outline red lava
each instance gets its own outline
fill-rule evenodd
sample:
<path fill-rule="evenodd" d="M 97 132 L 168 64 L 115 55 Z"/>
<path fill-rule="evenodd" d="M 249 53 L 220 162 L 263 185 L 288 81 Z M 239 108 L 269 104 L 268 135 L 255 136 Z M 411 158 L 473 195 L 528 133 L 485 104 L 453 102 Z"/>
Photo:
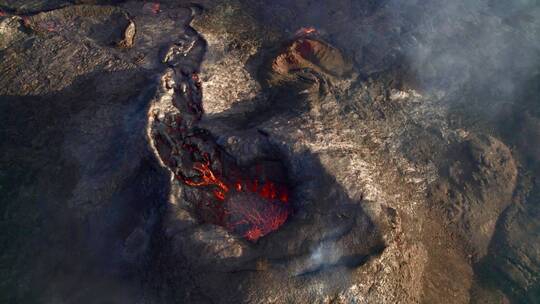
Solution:
<path fill-rule="evenodd" d="M 250 180 L 239 180 L 232 183 L 228 182 L 217 174 L 212 170 L 210 159 L 208 154 L 203 154 L 203 162 L 195 162 L 192 169 L 200 174 L 190 179 L 182 175 L 176 177 L 189 187 L 199 187 L 207 189 L 213 193 L 215 200 L 210 206 L 213 206 L 214 218 L 220 219 L 217 224 L 223 226 L 231 231 L 243 230 L 242 235 L 247 239 L 251 241 L 256 241 L 261 237 L 277 229 L 284 224 L 290 214 L 289 197 L 288 188 L 284 185 L 279 185 L 271 181 L 266 181 L 261 184 L 257 178 Z M 231 196 L 239 193 L 250 193 L 255 194 L 255 198 L 251 198 L 251 200 L 231 199 Z M 196 148 L 190 147 L 184 151 L 195 154 L 200 153 Z M 253 203 L 252 200 L 259 200 L 259 203 Z M 248 228 L 242 229 L 238 228 L 241 226 Z"/>
<path fill-rule="evenodd" d="M 212 193 L 212 196 L 200 196 L 203 201 L 196 203 L 204 207 L 201 211 L 210 213 L 202 217 L 212 219 L 213 223 L 224 227 L 230 231 L 240 234 L 250 241 L 255 241 L 271 232 L 276 230 L 285 223 L 291 212 L 288 187 L 283 183 L 277 183 L 268 179 L 263 173 L 261 177 L 262 165 L 255 165 L 256 176 L 247 173 L 249 169 L 244 169 L 231 164 L 227 172 L 236 172 L 225 176 L 218 146 L 209 138 L 202 135 L 193 134 L 188 125 L 186 118 L 191 116 L 192 122 L 197 122 L 202 118 L 203 110 L 200 100 L 202 86 L 197 74 L 186 75 L 188 85 L 184 100 L 186 103 L 179 105 L 189 111 L 184 115 L 175 115 L 171 123 L 165 123 L 167 136 L 176 140 L 167 148 L 165 137 L 159 134 L 154 135 L 155 144 L 168 153 L 161 154 L 164 162 L 175 172 L 175 178 L 187 186 L 197 188 L 204 192 Z M 186 166 L 178 167 L 179 163 L 186 164 L 192 170 L 186 170 Z M 187 176 L 185 171 L 196 172 L 194 176 Z M 201 143 L 206 147 L 203 152 L 201 146 L 195 143 Z M 210 154 L 208 149 L 213 150 Z"/>
<path fill-rule="evenodd" d="M 151 9 L 154 14 L 158 14 L 160 11 L 160 4 L 158 3 L 152 3 L 151 8 Z"/>
<path fill-rule="evenodd" d="M 313 27 L 301 27 L 295 34 L 295 36 L 300 37 L 318 33 L 318 31 Z"/>

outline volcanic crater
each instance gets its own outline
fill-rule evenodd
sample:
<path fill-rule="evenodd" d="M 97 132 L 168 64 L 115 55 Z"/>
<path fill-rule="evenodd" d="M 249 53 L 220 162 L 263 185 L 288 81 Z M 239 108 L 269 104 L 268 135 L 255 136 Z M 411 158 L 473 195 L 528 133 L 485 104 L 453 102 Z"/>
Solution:
<path fill-rule="evenodd" d="M 521 303 L 538 303 L 539 169 L 538 55 L 536 10 L 526 1 L 429 0 L 418 3 L 407 1 L 238 0 L 162 1 L 11 0 L 0 2 L 0 130 L 2 135 L 0 169 L 2 248 L 0 255 L 0 303 Z"/>

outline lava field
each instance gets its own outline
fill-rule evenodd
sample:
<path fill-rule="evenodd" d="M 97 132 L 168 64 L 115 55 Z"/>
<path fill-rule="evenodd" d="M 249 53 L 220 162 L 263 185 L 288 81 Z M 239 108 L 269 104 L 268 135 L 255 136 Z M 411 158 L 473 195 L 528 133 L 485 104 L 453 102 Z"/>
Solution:
<path fill-rule="evenodd" d="M 535 1 L 467 0 L 442 1 L 368 0 L 193 0 L 116 1 L 110 0 L 0 0 L 0 303 L 209 303 L 379 303 L 540 303 L 540 5 Z"/>

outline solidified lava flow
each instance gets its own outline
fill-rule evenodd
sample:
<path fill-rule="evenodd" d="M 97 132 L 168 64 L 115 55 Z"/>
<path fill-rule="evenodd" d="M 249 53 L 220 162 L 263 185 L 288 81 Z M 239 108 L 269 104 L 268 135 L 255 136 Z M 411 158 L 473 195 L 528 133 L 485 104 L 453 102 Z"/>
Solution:
<path fill-rule="evenodd" d="M 173 114 L 168 113 L 160 117 L 156 112 L 153 116 L 151 138 L 162 162 L 173 172 L 175 179 L 196 190 L 195 212 L 203 220 L 223 227 L 230 231 L 241 235 L 249 241 L 255 241 L 282 226 L 288 218 L 292 209 L 289 202 L 289 190 L 284 179 L 284 171 L 278 162 L 265 161 L 246 168 L 239 167 L 231 156 L 224 157 L 223 152 L 209 132 L 196 127 L 203 114 L 201 85 L 197 74 L 175 73 L 165 77 L 165 88 L 173 91 L 172 103 L 178 111 Z"/>

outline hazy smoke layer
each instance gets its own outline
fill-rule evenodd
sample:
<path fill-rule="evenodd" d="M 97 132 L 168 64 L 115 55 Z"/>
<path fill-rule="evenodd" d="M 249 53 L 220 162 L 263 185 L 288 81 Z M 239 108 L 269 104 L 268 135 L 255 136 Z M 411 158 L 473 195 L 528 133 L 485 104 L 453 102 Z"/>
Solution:
<path fill-rule="evenodd" d="M 533 74 L 538 73 L 540 42 L 538 31 L 540 27 L 540 8 L 538 1 L 528 0 L 514 1 L 486 0 L 423 1 L 419 2 L 398 0 L 388 3 L 389 7 L 406 22 L 412 25 L 410 37 L 404 37 L 406 47 L 404 51 L 413 68 L 425 87 L 441 90 L 451 93 L 464 87 L 488 91 L 500 100 L 509 98 L 520 88 L 520 84 Z"/>
<path fill-rule="evenodd" d="M 378 1 L 338 0 L 334 1 L 314 0 L 299 0 L 295 1 L 277 0 L 269 4 L 264 1 L 261 21 L 281 26 L 292 33 L 302 26 L 313 26 L 322 31 L 325 36 L 352 55 L 363 73 L 381 72 L 395 64 L 408 63 L 424 90 L 446 93 L 460 93 L 451 98 L 463 98 L 463 88 L 475 91 L 469 98 L 487 98 L 507 102 L 521 86 L 523 82 L 537 72 L 540 64 L 540 3 L 536 0 L 386 0 Z"/>

